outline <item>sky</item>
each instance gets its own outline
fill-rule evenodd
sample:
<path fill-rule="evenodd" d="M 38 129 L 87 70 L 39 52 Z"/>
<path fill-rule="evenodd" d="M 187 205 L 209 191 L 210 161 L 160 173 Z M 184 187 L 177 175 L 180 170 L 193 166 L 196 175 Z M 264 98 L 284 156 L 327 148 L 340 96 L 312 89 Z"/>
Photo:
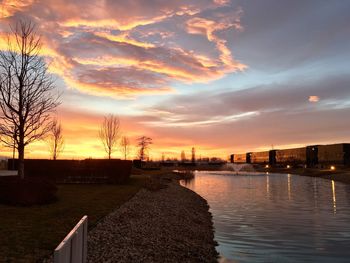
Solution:
<path fill-rule="evenodd" d="M 2 0 L 0 6 L 0 49 L 6 48 L 5 37 L 11 26 L 21 19 L 33 21 L 37 26 L 43 42 L 42 54 L 47 62 L 62 102 L 55 113 L 62 124 L 65 146 L 60 158 L 104 158 L 106 154 L 97 133 L 105 115 L 114 114 L 119 116 L 121 123 L 121 133 L 129 137 L 133 146 L 139 136 L 149 136 L 154 140 L 149 154 L 152 159 L 159 159 L 163 152 L 166 158 L 179 158 L 183 149 L 190 158 L 191 147 L 196 147 L 197 157 L 219 157 L 224 158 L 233 153 L 341 142 L 350 142 L 350 76 L 349 72 L 350 60 L 350 1 L 336 0 L 191 0 L 185 1 L 143 0 Z M 49 158 L 48 145 L 45 141 L 40 141 L 26 147 L 26 156 L 32 158 Z M 1 148 L 2 155 L 10 155 L 11 149 Z M 118 151 L 113 156 L 118 159 L 122 154 Z M 137 153 L 133 147 L 130 159 Z"/>

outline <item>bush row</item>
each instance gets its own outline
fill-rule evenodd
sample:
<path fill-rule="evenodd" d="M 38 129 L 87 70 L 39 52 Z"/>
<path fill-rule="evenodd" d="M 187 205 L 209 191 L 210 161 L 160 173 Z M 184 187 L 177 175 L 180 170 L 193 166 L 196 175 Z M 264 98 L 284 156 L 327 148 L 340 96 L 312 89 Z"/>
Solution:
<path fill-rule="evenodd" d="M 26 159 L 24 163 L 25 176 L 31 178 L 43 178 L 51 181 L 60 183 L 65 182 L 96 182 L 111 183 L 115 184 L 124 183 L 129 179 L 133 162 L 116 159 L 107 160 L 103 159 L 70 160 L 57 160 L 35 159 Z M 8 164 L 8 169 L 11 170 L 18 167 L 18 160 L 9 159 Z"/>

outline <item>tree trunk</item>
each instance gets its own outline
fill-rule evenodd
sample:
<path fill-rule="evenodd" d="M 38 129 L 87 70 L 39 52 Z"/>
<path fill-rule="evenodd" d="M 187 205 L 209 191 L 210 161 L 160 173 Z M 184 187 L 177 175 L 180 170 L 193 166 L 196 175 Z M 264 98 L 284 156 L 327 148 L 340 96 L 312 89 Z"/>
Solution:
<path fill-rule="evenodd" d="M 56 138 L 53 140 L 55 140 L 54 143 L 54 149 L 53 152 L 54 150 L 53 155 L 53 160 L 56 160 L 57 154 L 57 145 Z"/>
<path fill-rule="evenodd" d="M 22 179 L 24 179 L 24 144 L 19 144 L 18 147 L 18 176 Z"/>

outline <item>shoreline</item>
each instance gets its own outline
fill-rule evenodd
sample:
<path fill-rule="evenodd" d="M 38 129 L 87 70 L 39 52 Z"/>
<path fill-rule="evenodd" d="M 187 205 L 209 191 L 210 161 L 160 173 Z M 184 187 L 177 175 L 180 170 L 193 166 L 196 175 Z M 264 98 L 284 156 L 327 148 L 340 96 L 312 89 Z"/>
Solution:
<path fill-rule="evenodd" d="M 142 189 L 131 199 L 101 220 L 88 234 L 88 262 L 207 262 L 218 262 L 218 254 L 215 248 L 217 244 L 214 240 L 214 231 L 212 218 L 207 201 L 194 192 L 182 186 L 174 180 L 169 180 L 165 175 L 161 182 L 166 186 L 161 189 L 154 191 Z"/>
<path fill-rule="evenodd" d="M 262 166 L 254 166 L 254 169 L 259 172 L 279 173 L 290 174 L 294 174 L 302 176 L 316 177 L 334 181 L 341 182 L 346 184 L 350 184 L 350 169 L 348 168 L 342 168 L 334 170 L 327 169 L 309 168 L 274 168 L 276 167 L 265 168 Z"/>
<path fill-rule="evenodd" d="M 341 167 L 343 166 L 338 167 L 334 170 L 329 169 L 313 168 L 289 167 L 291 168 L 281 167 L 273 167 L 265 168 L 264 165 L 252 164 L 252 168 L 253 168 L 255 172 L 259 172 L 266 173 L 266 172 L 273 173 L 294 174 L 302 176 L 317 177 L 329 180 L 333 180 L 339 182 L 345 183 L 346 184 L 350 184 L 350 167 Z M 175 168 L 181 171 L 196 171 L 194 170 L 203 171 L 233 171 L 231 170 L 223 169 L 223 166 L 217 167 L 209 167 L 205 166 L 203 167 L 199 166 L 195 167 L 182 168 L 181 166 L 180 170 L 178 167 Z"/>

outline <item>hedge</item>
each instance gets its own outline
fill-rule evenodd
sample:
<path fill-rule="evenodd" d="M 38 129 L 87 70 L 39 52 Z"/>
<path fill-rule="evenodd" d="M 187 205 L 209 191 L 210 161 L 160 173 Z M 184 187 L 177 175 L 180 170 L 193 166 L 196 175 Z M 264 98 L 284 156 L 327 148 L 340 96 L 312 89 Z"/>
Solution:
<path fill-rule="evenodd" d="M 25 177 L 34 178 L 42 178 L 59 183 L 69 183 L 73 182 L 82 183 L 111 183 L 116 184 L 124 183 L 129 179 L 131 171 L 132 165 L 131 161 L 115 159 L 107 160 L 109 159 L 96 159 L 74 160 L 58 160 L 36 159 L 26 159 L 24 162 Z M 16 170 L 18 166 L 18 160 L 8 159 L 8 169 L 12 171 L 13 161 L 15 162 L 14 166 Z"/>

